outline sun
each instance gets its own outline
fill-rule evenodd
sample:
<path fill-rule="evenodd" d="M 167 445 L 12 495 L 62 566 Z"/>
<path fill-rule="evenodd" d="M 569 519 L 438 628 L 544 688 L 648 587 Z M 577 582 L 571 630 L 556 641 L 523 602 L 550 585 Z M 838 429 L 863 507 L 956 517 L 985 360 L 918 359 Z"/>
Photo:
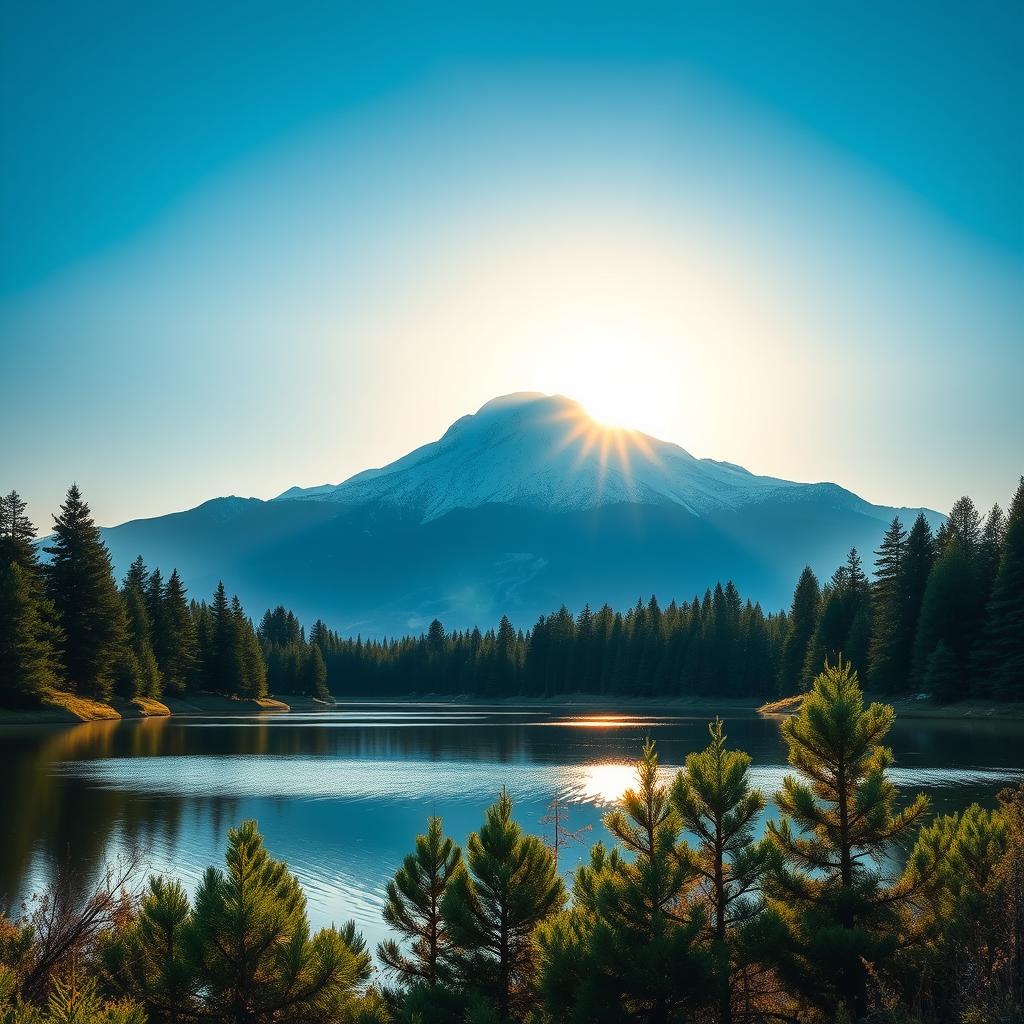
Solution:
<path fill-rule="evenodd" d="M 574 344 L 561 346 L 550 353 L 549 370 L 542 375 L 549 383 L 544 390 L 560 393 L 580 403 L 590 418 L 603 427 L 655 434 L 667 420 L 672 408 L 669 385 L 642 346 L 631 344 L 628 333 L 617 337 L 578 337 Z"/>

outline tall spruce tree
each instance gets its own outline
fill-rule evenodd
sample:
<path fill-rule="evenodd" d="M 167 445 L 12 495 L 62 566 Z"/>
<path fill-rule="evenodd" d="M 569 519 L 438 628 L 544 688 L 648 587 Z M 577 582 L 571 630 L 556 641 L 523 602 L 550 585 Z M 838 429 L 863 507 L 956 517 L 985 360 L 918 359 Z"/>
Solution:
<path fill-rule="evenodd" d="M 14 490 L 0 498 L 0 704 L 30 704 L 36 701 L 43 691 L 58 685 L 60 668 L 56 647 L 59 639 L 53 608 L 45 596 L 34 540 L 36 529 L 25 513 L 26 504 Z"/>
<path fill-rule="evenodd" d="M 798 774 L 787 776 L 775 799 L 783 817 L 768 824 L 768 834 L 777 846 L 780 859 L 766 881 L 772 915 L 764 920 L 761 949 L 791 988 L 826 1013 L 844 1012 L 847 1019 L 863 1020 L 868 1012 L 868 974 L 882 974 L 892 961 L 902 926 L 901 912 L 913 894 L 913 883 L 906 877 L 887 883 L 882 867 L 898 844 L 905 843 L 927 810 L 928 800 L 921 794 L 903 810 L 896 809 L 897 791 L 887 774 L 893 755 L 882 743 L 894 720 L 893 708 L 875 703 L 865 708 L 857 677 L 847 663 L 826 667 L 803 700 L 800 712 L 782 724 L 790 764 Z"/>
<path fill-rule="evenodd" d="M 1022 478 L 1009 507 L 999 561 L 986 614 L 983 636 L 979 646 L 979 673 L 988 691 L 1003 699 L 1024 701 L 1024 476 Z"/>
<path fill-rule="evenodd" d="M 821 593 L 818 581 L 809 565 L 802 572 L 795 589 L 791 610 L 788 619 L 788 629 L 782 652 L 780 680 L 780 691 L 785 694 L 795 693 L 800 690 L 803 670 L 808 650 L 817 623 Z"/>
<path fill-rule="evenodd" d="M 161 594 L 161 614 L 155 626 L 154 646 L 164 679 L 164 685 L 168 692 L 177 695 L 198 687 L 199 675 L 199 656 L 195 622 L 186 600 L 186 590 L 175 568 Z"/>
<path fill-rule="evenodd" d="M 868 656 L 869 670 L 867 677 L 874 690 L 883 693 L 894 693 L 906 685 L 909 677 L 909 643 L 906 633 L 904 605 L 906 600 L 903 573 L 903 560 L 907 536 L 899 517 L 894 517 L 876 553 L 872 625 Z"/>
<path fill-rule="evenodd" d="M 525 835 L 511 817 L 513 803 L 504 789 L 495 804 L 488 808 L 482 828 L 468 837 L 465 865 L 450 878 L 442 902 L 443 919 L 454 946 L 453 959 L 461 983 L 491 1001 L 500 1021 L 519 1020 L 532 1005 L 535 964 L 534 933 L 539 924 L 563 907 L 565 891 L 549 850 L 534 836 Z"/>
<path fill-rule="evenodd" d="M 103 699 L 110 695 L 117 667 L 124 660 L 126 648 L 126 620 L 124 606 L 114 580 L 109 553 L 77 485 L 73 483 L 54 523 L 53 542 L 46 550 L 52 557 L 45 569 L 47 593 L 54 606 L 62 632 L 61 657 L 68 682 L 79 692 Z"/>
<path fill-rule="evenodd" d="M 420 983 L 433 987 L 448 977 L 447 962 L 451 947 L 451 940 L 441 912 L 441 904 L 449 883 L 462 864 L 461 849 L 449 838 L 444 836 L 441 819 L 432 815 L 425 834 L 417 837 L 415 851 L 406 857 L 402 866 L 387 885 L 383 919 L 409 943 L 407 953 L 392 939 L 378 945 L 378 958 L 404 987 Z"/>
<path fill-rule="evenodd" d="M 56 657 L 50 642 L 50 634 L 40 616 L 40 607 L 32 577 L 14 560 L 0 564 L 0 706 L 32 705 L 48 689 L 56 687 L 58 683 Z"/>
<path fill-rule="evenodd" d="M 767 842 L 754 842 L 754 830 L 758 817 L 767 804 L 764 795 L 750 783 L 750 757 L 745 752 L 727 749 L 723 724 L 717 717 L 709 726 L 711 742 L 703 751 L 686 755 L 685 769 L 677 775 L 672 788 L 672 799 L 684 826 L 696 837 L 698 845 L 691 858 L 698 875 L 702 900 L 707 909 L 720 993 L 717 1018 L 723 1024 L 733 1021 L 733 983 L 739 968 L 736 934 L 760 912 L 759 886 L 771 862 L 772 848 Z"/>

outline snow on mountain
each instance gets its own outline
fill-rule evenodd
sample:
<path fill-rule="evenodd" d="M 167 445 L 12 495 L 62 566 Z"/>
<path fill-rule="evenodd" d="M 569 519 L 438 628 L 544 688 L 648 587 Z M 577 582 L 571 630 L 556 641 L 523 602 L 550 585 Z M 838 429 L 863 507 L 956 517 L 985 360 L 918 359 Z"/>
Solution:
<path fill-rule="evenodd" d="M 730 463 L 696 458 L 680 447 L 634 431 L 605 427 L 592 420 L 579 403 L 560 395 L 517 393 L 489 401 L 477 413 L 459 418 L 440 439 L 419 448 L 385 467 L 364 471 L 339 484 L 287 490 L 275 500 L 330 501 L 349 506 L 378 505 L 400 509 L 426 523 L 459 508 L 473 509 L 489 503 L 562 511 L 585 510 L 623 502 L 651 505 L 675 504 L 698 516 L 785 496 L 787 491 L 835 485 L 806 485 L 754 474 Z M 835 491 L 858 504 L 860 499 L 836 486 Z"/>

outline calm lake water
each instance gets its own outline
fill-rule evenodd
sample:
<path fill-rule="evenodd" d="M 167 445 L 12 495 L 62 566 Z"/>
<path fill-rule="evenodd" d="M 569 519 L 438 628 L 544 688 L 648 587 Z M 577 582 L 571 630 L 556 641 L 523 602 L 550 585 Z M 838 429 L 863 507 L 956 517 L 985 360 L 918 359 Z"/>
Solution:
<path fill-rule="evenodd" d="M 384 886 L 432 812 L 443 816 L 446 830 L 462 844 L 502 785 L 508 786 L 522 827 L 541 835 L 544 808 L 555 796 L 570 804 L 570 827 L 594 826 L 586 842 L 605 835 L 600 815 L 633 782 L 631 765 L 647 735 L 657 740 L 663 764 L 674 771 L 688 752 L 707 745 L 707 716 L 678 710 L 612 714 L 554 707 L 350 704 L 335 712 L 242 718 L 186 717 L 54 727 L 0 727 L 0 902 L 12 907 L 45 884 L 54 863 L 66 858 L 92 873 L 129 846 L 141 849 L 148 869 L 175 874 L 191 887 L 208 864 L 222 864 L 225 830 L 244 818 L 257 818 L 273 856 L 286 860 L 305 886 L 314 925 L 354 918 L 372 944 L 386 934 L 380 916 Z M 905 794 L 921 790 L 930 794 L 935 812 L 958 809 L 975 800 L 992 807 L 999 788 L 1024 779 L 1024 721 L 899 721 L 889 739 L 898 763 L 892 775 Z M 726 718 L 730 742 L 752 754 L 756 783 L 771 793 L 787 771 L 777 721 L 747 715 Z M 582 846 L 564 851 L 561 866 L 570 871 L 585 854 Z"/>

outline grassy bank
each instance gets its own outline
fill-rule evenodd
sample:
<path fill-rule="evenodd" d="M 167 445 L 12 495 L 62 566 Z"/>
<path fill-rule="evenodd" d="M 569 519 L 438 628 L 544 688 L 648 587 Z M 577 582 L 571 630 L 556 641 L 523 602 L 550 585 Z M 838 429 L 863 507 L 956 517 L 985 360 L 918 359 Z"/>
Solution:
<path fill-rule="evenodd" d="M 995 719 L 1008 720 L 1024 719 L 1024 703 L 1000 702 L 970 700 L 951 704 L 939 704 L 930 699 L 902 698 L 893 699 L 878 695 L 867 694 L 865 700 L 875 700 L 892 705 L 901 719 Z M 759 713 L 767 715 L 779 715 L 794 714 L 799 711 L 803 695 L 795 695 L 765 704 L 757 709 Z"/>
<path fill-rule="evenodd" d="M 292 708 L 284 702 L 271 698 L 250 699 L 230 698 L 214 694 L 197 694 L 185 699 L 166 697 L 162 700 L 146 697 L 138 697 L 128 701 L 113 700 L 105 702 L 65 691 L 51 690 L 43 694 L 39 707 L 0 709 L 0 724 L 71 724 L 106 720 L 133 719 L 179 715 L 248 715 L 257 712 L 287 712 Z"/>

